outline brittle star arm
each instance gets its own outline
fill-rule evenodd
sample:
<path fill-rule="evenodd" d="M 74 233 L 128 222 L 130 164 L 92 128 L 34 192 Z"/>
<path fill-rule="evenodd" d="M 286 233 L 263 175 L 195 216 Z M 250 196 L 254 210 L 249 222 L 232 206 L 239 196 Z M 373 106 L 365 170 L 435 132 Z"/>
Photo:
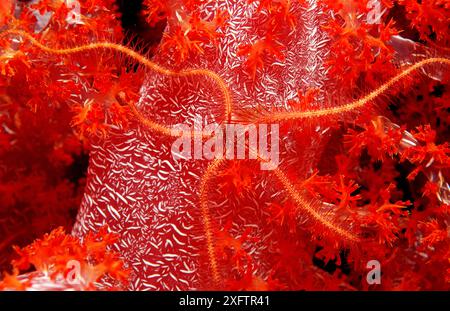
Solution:
<path fill-rule="evenodd" d="M 361 108 L 365 106 L 378 97 L 383 94 L 398 82 L 415 71 L 427 65 L 435 64 L 450 65 L 450 59 L 444 58 L 428 58 L 408 67 L 374 90 L 357 100 L 337 107 L 333 107 L 313 110 L 299 111 L 293 111 L 273 113 L 264 114 L 258 117 L 257 118 L 256 123 L 269 123 L 303 119 L 308 118 L 317 118 L 351 112 Z"/>
<path fill-rule="evenodd" d="M 118 100 L 120 104 L 129 106 L 133 115 L 138 121 L 143 126 L 151 131 L 161 134 L 165 136 L 174 137 L 180 137 L 185 136 L 190 137 L 199 136 L 203 138 L 209 138 L 213 134 L 202 132 L 204 131 L 199 131 L 193 130 L 189 132 L 179 131 L 171 129 L 170 127 L 156 122 L 151 119 L 144 116 L 139 110 L 134 103 L 128 101 L 124 98 L 124 94 L 119 93 L 116 99 Z"/>
<path fill-rule="evenodd" d="M 143 65 L 155 71 L 166 75 L 184 77 L 192 75 L 201 75 L 208 76 L 216 82 L 224 95 L 225 109 L 225 115 L 229 120 L 232 112 L 232 104 L 231 95 L 225 82 L 214 72 L 204 69 L 194 69 L 176 72 L 159 66 L 140 54 L 122 45 L 106 42 L 96 43 L 65 49 L 53 49 L 42 44 L 28 33 L 21 31 L 5 31 L 2 35 L 14 34 L 22 36 L 29 40 L 32 44 L 47 52 L 60 55 L 64 55 L 99 49 L 109 49 L 121 52 L 134 59 Z M 258 123 L 300 119 L 326 116 L 354 111 L 364 106 L 385 92 L 396 83 L 414 71 L 426 65 L 438 63 L 449 65 L 450 60 L 443 58 L 430 58 L 415 64 L 401 72 L 379 87 L 360 99 L 342 106 L 315 110 L 276 113 L 259 117 Z M 209 165 L 200 183 L 200 204 L 210 266 L 214 283 L 219 286 L 220 279 L 215 252 L 213 233 L 211 227 L 211 218 L 208 206 L 208 185 L 223 163 L 224 159 L 216 159 Z M 325 219 L 318 213 L 289 180 L 284 172 L 280 168 L 275 168 L 274 173 L 294 202 L 298 205 L 298 209 L 304 211 L 314 219 L 326 227 L 350 241 L 356 242 L 360 239 L 352 233 Z M 143 116 L 134 104 L 128 104 L 136 117 L 143 125 L 156 132 L 170 136 L 177 136 L 167 126 L 159 124 Z M 257 156 L 260 161 L 267 161 Z"/>
<path fill-rule="evenodd" d="M 142 65 L 154 71 L 167 76 L 184 77 L 198 75 L 208 77 L 214 81 L 222 92 L 224 99 L 224 107 L 226 119 L 230 120 L 233 105 L 231 94 L 224 80 L 215 72 L 207 69 L 191 69 L 176 71 L 165 68 L 153 62 L 146 57 L 125 46 L 119 44 L 108 42 L 104 42 L 92 43 L 75 47 L 62 49 L 57 49 L 46 46 L 40 42 L 27 32 L 19 30 L 6 30 L 0 34 L 0 38 L 9 35 L 18 35 L 28 40 L 32 44 L 42 50 L 49 53 L 59 55 L 66 55 L 84 52 L 91 50 L 106 49 L 117 51 L 135 60 Z M 155 127 L 155 130 L 159 132 L 166 132 L 166 130 L 160 127 Z"/>
<path fill-rule="evenodd" d="M 212 179 L 217 173 L 225 161 L 224 159 L 214 159 L 208 166 L 206 170 L 201 179 L 199 192 L 201 217 L 202 215 L 203 229 L 206 240 L 206 248 L 211 272 L 214 285 L 217 289 L 220 285 L 220 275 L 218 269 L 217 259 L 215 249 L 214 237 L 214 233 L 211 227 L 211 218 L 208 205 L 208 199 L 209 185 Z"/>
<path fill-rule="evenodd" d="M 294 186 L 283 171 L 268 160 L 264 159 L 255 151 L 250 150 L 250 152 L 254 152 L 257 156 L 258 161 L 269 163 L 275 167 L 273 173 L 284 187 L 290 197 L 296 204 L 297 208 L 297 212 L 301 211 L 322 225 L 329 230 L 335 233 L 351 243 L 357 243 L 361 241 L 358 236 L 328 219 L 324 218 L 319 212 L 314 209 L 312 202 L 304 197 Z M 209 186 L 212 180 L 217 174 L 224 163 L 226 159 L 216 159 L 209 164 L 201 180 L 200 187 L 200 206 L 203 224 L 203 229 L 205 233 L 207 253 L 214 285 L 219 287 L 220 283 L 220 274 L 218 270 L 217 257 L 216 257 L 213 233 L 211 226 L 211 218 L 208 205 L 208 198 Z"/>

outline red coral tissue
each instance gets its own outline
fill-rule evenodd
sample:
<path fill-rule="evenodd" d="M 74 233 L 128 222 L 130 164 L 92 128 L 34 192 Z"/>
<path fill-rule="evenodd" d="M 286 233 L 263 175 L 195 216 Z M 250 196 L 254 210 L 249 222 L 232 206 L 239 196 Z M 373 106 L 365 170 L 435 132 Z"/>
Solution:
<path fill-rule="evenodd" d="M 132 20 L 134 36 L 128 26 L 133 1 L 94 0 L 8 1 L 0 3 L 0 269 L 5 271 L 0 282 L 0 289 L 13 290 L 42 289 L 111 290 L 450 290 L 450 254 L 449 207 L 450 1 L 256 0 L 143 0 Z M 214 129 L 234 126 L 278 129 L 270 135 L 279 149 L 277 162 L 251 147 L 251 132 L 246 143 L 236 146 L 249 154 L 243 159 L 223 153 L 216 139 L 213 158 L 205 152 Z M 371 261 L 381 264 L 381 280 L 369 279 Z M 190 147 L 174 154 L 174 143 L 191 135 Z M 186 132 L 172 130 L 177 123 L 194 129 Z M 217 125 L 211 132 L 203 128 L 203 122 Z"/>

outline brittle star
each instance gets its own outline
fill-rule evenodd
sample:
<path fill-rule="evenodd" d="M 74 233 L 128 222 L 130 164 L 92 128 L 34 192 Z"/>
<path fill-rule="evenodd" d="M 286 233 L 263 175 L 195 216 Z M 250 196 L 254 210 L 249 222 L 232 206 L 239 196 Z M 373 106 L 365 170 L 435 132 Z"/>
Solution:
<path fill-rule="evenodd" d="M 122 45 L 108 42 L 101 42 L 63 49 L 55 49 L 42 44 L 29 33 L 18 30 L 8 30 L 3 32 L 1 36 L 15 35 L 20 36 L 30 42 L 35 46 L 47 53 L 66 56 L 72 54 L 101 49 L 117 51 L 133 59 L 140 64 L 154 71 L 168 76 L 179 77 L 187 77 L 195 75 L 206 76 L 213 80 L 223 95 L 225 121 L 232 121 L 233 107 L 232 96 L 226 83 L 216 72 L 206 69 L 191 69 L 179 71 L 175 71 L 162 67 L 136 52 Z M 314 119 L 326 116 L 333 116 L 356 111 L 368 105 L 375 99 L 383 94 L 399 81 L 410 74 L 427 65 L 433 64 L 450 65 L 450 60 L 445 58 L 430 58 L 418 62 L 410 67 L 402 69 L 400 73 L 359 99 L 337 107 L 300 111 L 291 111 L 259 114 L 252 122 L 257 123 L 267 123 L 291 121 L 306 119 Z M 210 163 L 201 179 L 199 191 L 200 205 L 204 233 L 206 240 L 206 247 L 212 279 L 215 287 L 220 287 L 221 280 L 215 248 L 214 234 L 211 224 L 211 217 L 208 205 L 208 197 L 210 182 L 219 172 L 221 167 L 226 160 L 222 159 L 215 159 Z M 360 237 L 323 216 L 317 211 L 313 203 L 301 193 L 289 179 L 284 171 L 276 167 L 273 172 L 289 196 L 296 204 L 297 211 L 308 215 L 328 230 L 332 231 L 350 243 L 357 243 L 361 241 Z M 169 126 L 158 123 L 144 116 L 134 104 L 126 101 L 121 96 L 117 99 L 129 106 L 131 111 L 137 120 L 147 129 L 165 136 L 178 137 L 185 134 L 176 134 Z M 261 156 L 257 155 L 258 161 L 268 161 Z M 194 133 L 206 137 L 210 134 Z"/>

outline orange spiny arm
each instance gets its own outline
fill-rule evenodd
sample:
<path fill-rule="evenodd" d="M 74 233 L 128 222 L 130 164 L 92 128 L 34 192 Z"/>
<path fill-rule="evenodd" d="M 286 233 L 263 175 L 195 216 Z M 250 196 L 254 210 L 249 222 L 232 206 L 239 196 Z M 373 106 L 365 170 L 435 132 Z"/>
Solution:
<path fill-rule="evenodd" d="M 309 215 L 315 220 L 331 231 L 332 231 L 343 237 L 343 238 L 352 242 L 359 242 L 360 238 L 354 234 L 343 228 L 337 225 L 326 219 L 312 207 L 310 202 L 301 195 L 295 187 L 281 169 L 277 168 L 273 171 L 275 175 L 281 183 L 293 201 L 298 205 L 298 209 L 305 211 Z"/>
<path fill-rule="evenodd" d="M 55 49 L 47 46 L 41 43 L 27 32 L 18 30 L 7 30 L 0 35 L 2 36 L 11 35 L 18 35 L 23 37 L 30 41 L 33 45 L 46 52 L 58 55 L 65 55 L 85 52 L 90 50 L 107 49 L 114 50 L 124 54 L 135 60 L 146 67 L 154 71 L 164 75 L 180 77 L 186 77 L 196 75 L 206 76 L 213 79 L 223 94 L 225 106 L 225 115 L 227 120 L 231 119 L 232 103 L 232 99 L 231 94 L 224 80 L 215 72 L 205 69 L 191 69 L 180 71 L 174 71 L 163 67 L 153 62 L 144 56 L 122 45 L 108 42 L 91 43 L 86 45 L 63 49 Z"/>
<path fill-rule="evenodd" d="M 314 110 L 300 111 L 295 111 L 275 113 L 264 115 L 258 118 L 256 122 L 258 123 L 271 122 L 276 122 L 309 118 L 316 118 L 351 112 L 363 107 L 384 93 L 399 81 L 401 80 L 413 72 L 427 65 L 434 64 L 450 65 L 450 59 L 444 58 L 430 58 L 421 61 L 405 69 L 379 87 L 369 93 L 365 96 L 353 102 L 340 106 Z"/>
<path fill-rule="evenodd" d="M 206 134 L 203 132 L 196 131 L 192 131 L 188 133 L 183 132 L 179 134 L 175 131 L 173 131 L 167 126 L 158 123 L 150 119 L 145 117 L 137 108 L 134 103 L 127 102 L 120 94 L 117 98 L 121 103 L 129 106 L 133 115 L 136 117 L 140 124 L 154 132 L 159 133 L 165 136 L 176 137 L 188 136 L 186 137 L 200 136 L 203 138 L 207 138 L 211 137 L 211 134 Z"/>
<path fill-rule="evenodd" d="M 360 238 L 347 230 L 338 225 L 333 223 L 329 220 L 325 219 L 321 214 L 314 209 L 312 205 L 295 187 L 289 180 L 285 173 L 282 170 L 272 163 L 272 165 L 274 168 L 273 172 L 291 198 L 297 205 L 298 210 L 302 210 L 306 213 L 316 221 L 331 231 L 336 233 L 340 236 L 349 241 L 354 242 L 359 242 Z M 259 161 L 262 162 L 266 162 L 270 163 L 270 161 L 262 157 L 258 154 L 256 150 L 250 149 L 249 152 L 256 154 Z"/>
<path fill-rule="evenodd" d="M 215 287 L 220 286 L 220 275 L 218 271 L 217 259 L 216 257 L 213 233 L 211 226 L 211 217 L 209 212 L 208 201 L 209 184 L 211 180 L 216 174 L 216 173 L 225 160 L 221 159 L 216 159 L 208 165 L 208 167 L 206 171 L 202 177 L 200 185 L 200 206 L 203 224 L 203 227 L 206 239 L 206 245 L 209 262 L 213 280 Z"/>

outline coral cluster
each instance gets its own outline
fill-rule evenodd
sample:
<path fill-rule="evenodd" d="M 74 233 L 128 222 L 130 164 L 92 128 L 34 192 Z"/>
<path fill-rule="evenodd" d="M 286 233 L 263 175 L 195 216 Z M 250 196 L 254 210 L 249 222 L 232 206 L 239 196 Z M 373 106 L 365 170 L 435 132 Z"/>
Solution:
<path fill-rule="evenodd" d="M 6 272 L 0 287 L 6 289 L 48 288 L 58 283 L 61 288 L 155 290 L 194 289 L 257 290 L 427 290 L 450 289 L 449 177 L 450 29 L 450 1 L 254 0 L 144 0 L 141 13 L 149 28 L 164 24 L 165 30 L 152 58 L 140 50 L 144 43 L 127 44 L 120 22 L 120 12 L 112 0 L 59 0 L 23 1 L 7 0 L 0 4 L 0 252 L 6 260 L 0 264 Z M 280 165 L 272 171 L 262 171 L 258 162 L 268 162 L 259 154 L 256 160 L 175 160 L 170 147 L 179 135 L 170 130 L 177 123 L 192 124 L 196 117 L 222 124 L 280 124 Z M 382 271 L 382 284 L 369 284 L 367 262 L 378 260 Z M 72 260 L 80 263 L 82 284 L 67 282 Z M 24 245 L 53 229 L 51 233 L 12 254 L 12 244 Z M 90 152 L 87 180 L 79 167 Z M 67 236 L 58 225 L 73 231 Z M 6 261 L 18 256 L 9 267 Z"/>

